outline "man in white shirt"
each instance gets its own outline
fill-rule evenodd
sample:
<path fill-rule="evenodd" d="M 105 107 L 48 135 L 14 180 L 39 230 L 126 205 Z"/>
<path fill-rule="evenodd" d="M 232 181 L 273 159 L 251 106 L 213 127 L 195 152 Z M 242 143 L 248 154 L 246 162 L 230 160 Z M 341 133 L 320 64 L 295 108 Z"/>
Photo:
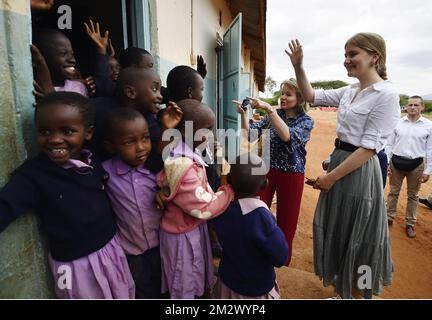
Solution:
<path fill-rule="evenodd" d="M 409 98 L 407 108 L 407 116 L 401 118 L 393 132 L 389 138 L 386 147 L 386 152 L 390 160 L 390 164 L 388 173 L 390 180 L 390 191 L 388 195 L 387 205 L 388 221 L 390 227 L 397 214 L 397 203 L 403 179 L 407 177 L 407 192 L 408 198 L 406 212 L 406 230 L 408 237 L 415 238 L 416 211 L 418 203 L 418 193 L 420 189 L 421 183 L 427 182 L 432 171 L 432 122 L 420 115 L 424 108 L 424 104 L 423 99 L 419 96 L 413 96 Z"/>

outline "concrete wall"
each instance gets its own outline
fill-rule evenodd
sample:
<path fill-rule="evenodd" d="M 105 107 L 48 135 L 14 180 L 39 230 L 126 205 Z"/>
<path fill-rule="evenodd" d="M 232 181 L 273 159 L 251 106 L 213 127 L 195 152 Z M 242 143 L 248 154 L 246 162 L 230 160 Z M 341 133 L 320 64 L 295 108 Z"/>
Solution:
<path fill-rule="evenodd" d="M 24 161 L 27 155 L 34 152 L 33 116 L 32 77 L 30 50 L 30 1 L 22 0 L 0 0 L 0 187 L 8 180 L 11 171 Z M 50 275 L 46 262 L 46 252 L 39 234 L 37 220 L 33 214 L 28 214 L 15 221 L 0 234 L 0 298 L 48 298 L 53 297 L 50 280 Z"/>
<path fill-rule="evenodd" d="M 150 4 L 153 18 L 152 23 L 152 52 L 156 58 L 159 71 L 163 84 L 166 84 L 166 78 L 170 70 L 177 65 L 188 65 L 196 69 L 191 60 L 191 53 L 195 56 L 199 54 L 203 56 L 207 64 L 208 73 L 205 81 L 204 102 L 214 107 L 216 103 L 217 58 L 215 50 L 217 43 L 217 33 L 221 38 L 231 23 L 233 18 L 225 0 L 152 0 Z M 244 44 L 242 52 L 242 73 L 249 73 L 251 93 L 258 95 L 258 91 L 254 83 L 253 63 L 250 59 L 250 51 Z M 192 26 L 191 11 L 193 15 L 193 28 Z M 221 12 L 221 22 L 219 14 Z"/>

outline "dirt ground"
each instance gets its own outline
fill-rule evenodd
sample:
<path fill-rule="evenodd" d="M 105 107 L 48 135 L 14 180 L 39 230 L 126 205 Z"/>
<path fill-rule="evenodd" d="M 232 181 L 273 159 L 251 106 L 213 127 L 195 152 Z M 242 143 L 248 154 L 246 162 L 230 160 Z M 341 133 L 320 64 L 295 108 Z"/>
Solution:
<path fill-rule="evenodd" d="M 412 239 L 408 238 L 405 233 L 406 184 L 404 183 L 399 200 L 398 215 L 390 231 L 394 269 L 392 285 L 385 287 L 380 297 L 386 299 L 407 299 L 432 298 L 432 210 L 420 205 L 417 211 L 417 217 L 416 238 Z M 277 270 L 277 278 L 281 291 L 281 298 L 286 299 L 319 299 L 333 296 L 333 291 L 331 287 L 324 288 L 322 283 L 314 273 L 313 266 L 312 223 L 319 192 L 306 185 L 305 186 L 297 231 L 293 245 L 293 255 L 290 267 L 283 267 Z M 314 178 L 323 173 L 320 163 L 331 153 L 336 133 L 336 112 L 313 110 L 308 114 L 314 119 L 315 123 L 311 139 L 307 146 L 307 157 L 306 176 Z M 420 194 L 426 196 L 432 189 L 432 180 L 423 185 Z M 386 191 L 386 197 L 389 189 L 387 184 Z"/>

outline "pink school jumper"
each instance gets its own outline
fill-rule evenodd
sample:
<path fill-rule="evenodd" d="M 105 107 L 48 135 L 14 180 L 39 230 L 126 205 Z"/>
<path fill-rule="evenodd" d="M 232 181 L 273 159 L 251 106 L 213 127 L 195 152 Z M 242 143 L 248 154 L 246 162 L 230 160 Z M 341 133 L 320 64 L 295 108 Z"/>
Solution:
<path fill-rule="evenodd" d="M 211 289 L 214 283 L 211 247 L 206 221 L 224 212 L 234 197 L 234 193 L 231 186 L 221 186 L 215 194 L 208 183 L 205 170 L 206 165 L 200 156 L 196 154 L 184 143 L 180 142 L 171 152 L 171 157 L 165 161 L 164 168 L 158 176 L 158 183 L 161 188 L 168 186 L 171 192 L 166 203 L 166 209 L 161 221 L 160 240 L 162 271 L 162 292 L 169 291 L 171 299 L 191 299 L 203 295 L 206 287 Z"/>

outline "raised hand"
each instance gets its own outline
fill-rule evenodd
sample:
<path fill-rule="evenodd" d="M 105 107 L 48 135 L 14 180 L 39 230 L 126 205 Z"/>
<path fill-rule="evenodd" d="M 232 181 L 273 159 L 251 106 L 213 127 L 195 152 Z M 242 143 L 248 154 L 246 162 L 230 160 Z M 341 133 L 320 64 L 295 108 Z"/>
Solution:
<path fill-rule="evenodd" d="M 104 54 L 108 53 L 107 52 L 108 42 L 109 36 L 109 32 L 110 31 L 106 30 L 103 37 L 100 32 L 100 27 L 98 22 L 96 22 L 96 27 L 94 24 L 92 20 L 90 20 L 89 23 L 90 24 L 84 23 L 88 36 L 93 40 L 97 48 L 97 53 Z"/>
<path fill-rule="evenodd" d="M 167 105 L 167 108 L 165 109 L 161 118 L 161 122 L 164 129 L 171 129 L 175 128 L 179 124 L 182 119 L 183 115 L 183 113 L 180 107 L 175 103 L 171 101 L 169 101 Z"/>
<path fill-rule="evenodd" d="M 203 57 L 200 55 L 198 55 L 197 58 L 197 71 L 201 76 L 204 79 L 206 77 L 207 71 L 206 64 Z"/>
<path fill-rule="evenodd" d="M 298 67 L 302 65 L 303 61 L 303 52 L 301 43 L 296 39 L 297 40 L 291 40 L 288 44 L 290 52 L 286 48 L 285 50 L 286 54 L 290 57 L 291 62 L 294 67 Z"/>
<path fill-rule="evenodd" d="M 108 53 L 110 57 L 115 57 L 116 52 L 112 44 L 111 38 L 109 38 Z"/>

